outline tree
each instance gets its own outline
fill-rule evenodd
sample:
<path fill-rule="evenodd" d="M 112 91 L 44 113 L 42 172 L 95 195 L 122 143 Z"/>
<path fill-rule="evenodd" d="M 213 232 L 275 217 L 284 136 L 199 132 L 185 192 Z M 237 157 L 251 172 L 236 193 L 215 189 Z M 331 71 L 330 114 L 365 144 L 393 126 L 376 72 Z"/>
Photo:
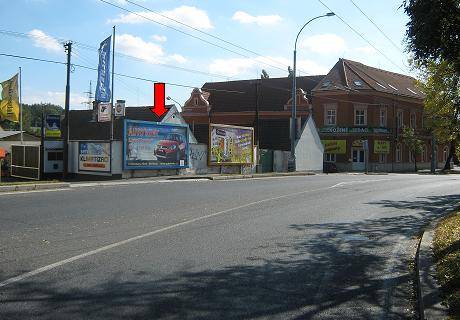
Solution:
<path fill-rule="evenodd" d="M 456 148 L 460 141 L 460 74 L 456 72 L 454 64 L 445 61 L 430 61 L 424 66 L 418 65 L 421 72 L 421 79 L 418 83 L 419 88 L 425 93 L 425 123 L 427 127 L 431 129 L 438 142 L 449 144 L 449 154 L 443 170 L 449 169 L 450 162 L 453 158 L 458 164 L 458 158 L 455 156 Z"/>
<path fill-rule="evenodd" d="M 441 59 L 453 64 L 457 74 L 460 74 L 460 0 L 404 0 L 403 4 L 405 12 L 409 17 L 409 22 L 407 23 L 406 40 L 408 44 L 408 48 L 414 55 L 414 59 L 424 64 L 434 60 Z"/>
<path fill-rule="evenodd" d="M 405 144 L 411 153 L 415 171 L 417 171 L 417 155 L 421 154 L 423 146 L 423 144 L 422 140 L 417 137 L 413 128 L 409 127 L 405 127 L 403 128 L 402 139 L 403 143 Z"/>
<path fill-rule="evenodd" d="M 262 69 L 261 75 L 261 79 L 269 79 L 269 75 L 265 69 Z"/>

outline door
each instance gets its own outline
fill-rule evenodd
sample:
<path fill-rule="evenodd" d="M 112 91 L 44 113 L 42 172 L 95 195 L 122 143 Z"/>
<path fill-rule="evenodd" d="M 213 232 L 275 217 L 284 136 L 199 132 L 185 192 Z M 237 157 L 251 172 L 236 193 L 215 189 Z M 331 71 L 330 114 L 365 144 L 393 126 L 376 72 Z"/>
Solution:
<path fill-rule="evenodd" d="M 355 171 L 364 171 L 365 169 L 365 153 L 364 149 L 360 148 L 352 148 L 352 170 Z"/>

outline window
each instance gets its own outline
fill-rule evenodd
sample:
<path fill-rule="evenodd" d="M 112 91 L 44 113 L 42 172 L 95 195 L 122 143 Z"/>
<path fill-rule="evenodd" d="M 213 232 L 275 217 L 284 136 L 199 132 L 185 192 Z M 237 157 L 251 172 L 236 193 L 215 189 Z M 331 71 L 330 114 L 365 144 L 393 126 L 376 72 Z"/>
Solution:
<path fill-rule="evenodd" d="M 335 105 L 325 105 L 325 125 L 336 125 L 337 121 L 337 106 Z"/>
<path fill-rule="evenodd" d="M 448 148 L 446 145 L 443 149 L 443 162 L 446 162 L 448 157 Z"/>
<path fill-rule="evenodd" d="M 329 153 L 325 153 L 324 156 L 324 161 L 327 162 L 336 162 L 336 154 Z"/>
<path fill-rule="evenodd" d="M 410 127 L 414 129 L 416 128 L 416 114 L 412 112 L 411 111 L 410 118 Z"/>
<path fill-rule="evenodd" d="M 401 144 L 398 143 L 396 146 L 396 162 L 401 162 L 401 155 L 402 157 L 401 150 Z"/>
<path fill-rule="evenodd" d="M 197 106 L 198 104 L 198 98 L 194 98 L 194 105 Z"/>
<path fill-rule="evenodd" d="M 408 159 L 409 157 L 409 162 L 411 163 L 415 162 L 413 160 L 413 154 L 409 149 Z"/>
<path fill-rule="evenodd" d="M 427 152 L 426 145 L 423 145 L 422 147 L 421 158 L 421 162 L 427 162 Z"/>
<path fill-rule="evenodd" d="M 402 110 L 398 110 L 397 113 L 397 128 L 402 128 L 404 123 L 403 120 L 403 112 Z"/>
<path fill-rule="evenodd" d="M 382 127 L 386 127 L 387 125 L 387 109 L 385 108 L 380 108 L 379 115 L 379 126 Z"/>
<path fill-rule="evenodd" d="M 389 87 L 396 91 L 398 91 L 398 89 L 392 85 L 390 84 L 388 84 Z"/>
<path fill-rule="evenodd" d="M 355 121 L 355 125 L 358 125 L 363 126 L 367 124 L 367 106 L 363 105 L 357 105 L 356 107 L 355 105 L 354 115 Z"/>
<path fill-rule="evenodd" d="M 387 154 L 381 153 L 379 155 L 379 163 L 386 163 L 387 161 Z"/>
<path fill-rule="evenodd" d="M 47 155 L 48 161 L 62 161 L 63 159 L 63 152 L 59 151 L 60 152 L 48 152 Z"/>
<path fill-rule="evenodd" d="M 363 86 L 363 82 L 359 80 L 354 80 L 353 82 L 355 86 Z"/>
<path fill-rule="evenodd" d="M 327 80 L 323 82 L 321 86 L 323 88 L 329 87 L 331 85 L 331 81 Z"/>

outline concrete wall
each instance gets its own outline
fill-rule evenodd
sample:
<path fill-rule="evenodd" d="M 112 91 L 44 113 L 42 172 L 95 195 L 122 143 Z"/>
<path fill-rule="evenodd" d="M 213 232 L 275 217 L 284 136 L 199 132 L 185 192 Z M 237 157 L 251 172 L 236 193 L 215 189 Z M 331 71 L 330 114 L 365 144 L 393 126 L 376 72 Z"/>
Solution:
<path fill-rule="evenodd" d="M 324 148 L 322 144 L 319 136 L 314 122 L 311 116 L 306 123 L 301 135 L 301 136 L 296 145 L 296 171 L 313 171 L 322 172 L 323 168 L 323 156 Z"/>

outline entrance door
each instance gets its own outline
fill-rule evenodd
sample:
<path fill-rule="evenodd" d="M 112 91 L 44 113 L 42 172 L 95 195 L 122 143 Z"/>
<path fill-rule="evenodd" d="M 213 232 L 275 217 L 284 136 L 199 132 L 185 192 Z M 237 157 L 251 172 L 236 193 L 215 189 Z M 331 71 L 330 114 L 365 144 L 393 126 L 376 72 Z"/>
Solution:
<path fill-rule="evenodd" d="M 364 149 L 360 148 L 352 148 L 352 170 L 355 171 L 364 171 L 365 169 L 365 153 Z"/>

